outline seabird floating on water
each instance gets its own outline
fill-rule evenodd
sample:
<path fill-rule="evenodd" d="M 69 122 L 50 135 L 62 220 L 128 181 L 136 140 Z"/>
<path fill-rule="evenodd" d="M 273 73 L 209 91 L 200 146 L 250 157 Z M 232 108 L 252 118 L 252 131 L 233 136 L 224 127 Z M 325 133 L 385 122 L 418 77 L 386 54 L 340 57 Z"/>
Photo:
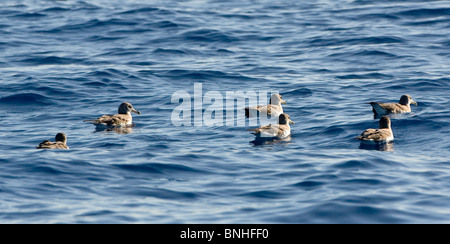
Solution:
<path fill-rule="evenodd" d="M 357 139 L 359 139 L 366 142 L 388 142 L 393 140 L 394 139 L 393 132 L 391 126 L 391 121 L 389 117 L 387 116 L 382 116 L 379 122 L 379 129 L 368 129 L 363 132 Z"/>
<path fill-rule="evenodd" d="M 98 118 L 99 119 L 89 120 L 85 120 L 85 122 L 88 121 L 92 122 L 94 125 L 99 126 L 104 126 L 109 127 L 118 126 L 131 125 L 132 123 L 132 118 L 131 113 L 136 113 L 140 115 L 141 113 L 135 109 L 133 107 L 131 103 L 130 103 L 125 102 L 120 105 L 118 110 L 118 114 L 110 115 L 104 115 Z"/>
<path fill-rule="evenodd" d="M 48 140 L 42 142 L 35 148 L 40 149 L 69 149 L 69 148 L 66 143 L 67 143 L 67 138 L 65 134 L 63 133 L 58 133 L 55 137 L 55 142 L 52 142 Z"/>
<path fill-rule="evenodd" d="M 259 138 L 285 138 L 291 135 L 290 129 L 290 125 L 288 124 L 294 124 L 294 122 L 289 118 L 291 117 L 287 114 L 284 113 L 279 116 L 279 123 L 277 124 L 271 124 L 263 126 L 254 129 L 250 129 L 247 131 L 254 131 L 253 135 L 255 135 Z"/>
<path fill-rule="evenodd" d="M 388 103 L 370 102 L 371 106 L 372 106 L 374 114 L 377 115 L 381 115 L 395 113 L 404 113 L 411 112 L 411 109 L 410 104 L 413 104 L 417 106 L 417 103 L 412 99 L 410 95 L 403 95 L 400 99 L 399 103 Z"/>
<path fill-rule="evenodd" d="M 245 108 L 245 114 L 247 118 L 253 117 L 257 117 L 259 113 L 260 114 L 263 114 L 270 115 L 276 118 L 277 117 L 284 112 L 281 104 L 286 104 L 286 101 L 283 100 L 281 95 L 276 93 L 271 95 L 270 101 L 268 105 L 259 105 L 255 107 L 249 107 Z"/>

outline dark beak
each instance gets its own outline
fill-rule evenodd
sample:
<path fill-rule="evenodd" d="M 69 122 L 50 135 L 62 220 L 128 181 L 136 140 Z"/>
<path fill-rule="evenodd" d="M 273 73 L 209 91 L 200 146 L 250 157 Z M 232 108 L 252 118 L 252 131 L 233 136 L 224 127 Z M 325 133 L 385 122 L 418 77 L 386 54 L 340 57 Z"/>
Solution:
<path fill-rule="evenodd" d="M 133 108 L 131 112 L 141 115 L 141 112 L 137 110 L 136 110 Z"/>

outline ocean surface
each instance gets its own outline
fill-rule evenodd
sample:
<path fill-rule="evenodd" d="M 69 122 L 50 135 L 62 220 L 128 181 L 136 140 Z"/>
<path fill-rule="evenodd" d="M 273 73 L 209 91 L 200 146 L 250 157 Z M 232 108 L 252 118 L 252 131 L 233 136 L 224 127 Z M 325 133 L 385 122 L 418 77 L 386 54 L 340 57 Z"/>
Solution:
<path fill-rule="evenodd" d="M 1 0 L 0 6 L 0 223 L 450 223 L 450 1 L 358 0 L 281 1 L 195 0 L 175 1 L 117 0 Z M 287 102 L 284 109 L 295 123 L 290 141 L 256 142 L 249 125 L 175 126 L 170 117 L 179 103 L 172 103 L 172 95 L 178 90 L 194 95 L 194 84 L 202 84 L 203 93 L 210 91 L 225 95 L 227 91 L 279 91 Z M 410 113 L 391 116 L 395 140 L 386 146 L 366 146 L 355 139 L 363 130 L 379 126 L 368 101 L 397 102 L 402 94 L 410 94 L 417 103 Z M 131 102 L 142 114 L 133 116 L 134 128 L 125 131 L 99 130 L 84 120 L 115 113 L 121 102 Z M 66 132 L 70 150 L 36 150 L 36 146 L 45 139 L 53 140 L 57 132 Z"/>

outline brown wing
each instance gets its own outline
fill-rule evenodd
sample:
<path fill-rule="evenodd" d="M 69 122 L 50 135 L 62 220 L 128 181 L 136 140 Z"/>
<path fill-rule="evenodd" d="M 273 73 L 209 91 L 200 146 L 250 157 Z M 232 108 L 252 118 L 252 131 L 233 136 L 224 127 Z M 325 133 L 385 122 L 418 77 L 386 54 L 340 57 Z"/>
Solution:
<path fill-rule="evenodd" d="M 47 141 L 44 141 L 37 146 L 37 149 L 68 149 L 68 146 L 62 142 L 50 142 L 49 140 L 45 140 Z"/>
<path fill-rule="evenodd" d="M 253 133 L 258 136 L 271 137 L 278 137 L 282 136 L 284 137 L 288 130 L 290 130 L 289 126 L 287 125 L 274 124 L 270 124 L 268 125 L 262 126 L 258 128 L 254 129 L 252 129 L 250 130 L 255 132 Z"/>
<path fill-rule="evenodd" d="M 249 131 L 254 131 L 256 135 L 258 133 L 259 133 L 263 130 L 267 130 L 271 128 L 272 125 L 270 123 L 269 125 L 265 125 L 258 128 L 250 129 L 246 130 Z"/>
<path fill-rule="evenodd" d="M 384 140 L 390 137 L 391 136 L 391 131 L 388 129 L 366 129 L 358 138 L 358 139 L 365 140 L 373 140 L 377 141 Z"/>
<path fill-rule="evenodd" d="M 411 111 L 409 107 L 408 106 L 397 103 L 379 103 L 380 106 L 388 112 L 391 113 L 396 113 L 409 112 Z"/>
<path fill-rule="evenodd" d="M 121 114 L 117 114 L 115 115 L 104 115 L 99 118 L 96 120 L 94 120 L 93 124 L 105 124 L 109 126 L 115 126 L 120 125 L 127 124 L 128 120 L 125 116 L 121 116 Z"/>

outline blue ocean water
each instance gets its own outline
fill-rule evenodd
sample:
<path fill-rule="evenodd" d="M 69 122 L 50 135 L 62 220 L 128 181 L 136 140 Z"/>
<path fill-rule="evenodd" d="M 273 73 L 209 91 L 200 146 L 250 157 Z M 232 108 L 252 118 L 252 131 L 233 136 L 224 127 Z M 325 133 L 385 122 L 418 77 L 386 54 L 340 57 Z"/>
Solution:
<path fill-rule="evenodd" d="M 5 0 L 0 2 L 0 142 L 0 222 L 5 223 L 450 223 L 450 108 L 450 16 L 450 1 L 402 1 L 332 0 L 309 1 L 284 0 L 276 1 L 251 1 L 187 0 L 183 1 L 107 0 Z M 205 92 L 278 90 L 286 101 L 285 110 L 296 123 L 292 128 L 292 139 L 288 142 L 256 143 L 247 126 L 173 126 L 171 119 L 172 110 L 178 105 L 171 102 L 172 93 L 181 89 L 193 93 L 194 83 L 201 83 Z M 388 148 L 367 147 L 354 140 L 364 129 L 378 127 L 367 101 L 396 102 L 402 94 L 410 94 L 418 103 L 411 113 L 391 116 L 395 140 Z M 119 103 L 129 101 L 143 114 L 134 116 L 135 127 L 126 133 L 98 130 L 84 120 L 116 112 Z M 70 150 L 36 150 L 35 146 L 61 131 L 67 133 Z"/>

